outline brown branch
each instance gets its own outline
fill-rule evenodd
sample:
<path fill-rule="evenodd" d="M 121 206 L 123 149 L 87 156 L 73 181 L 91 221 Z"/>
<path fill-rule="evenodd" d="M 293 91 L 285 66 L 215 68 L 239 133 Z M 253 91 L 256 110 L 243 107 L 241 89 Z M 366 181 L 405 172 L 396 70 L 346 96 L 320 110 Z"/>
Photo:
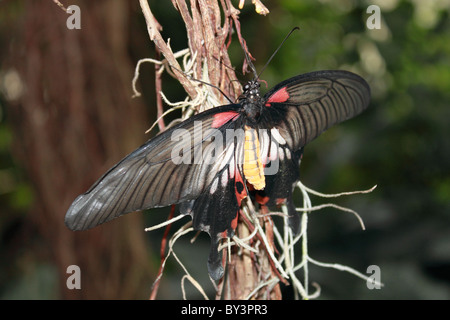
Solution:
<path fill-rule="evenodd" d="M 164 262 L 166 258 L 166 248 L 168 235 L 172 224 L 168 224 L 165 229 L 162 239 L 161 243 L 160 254 L 161 261 L 159 269 L 156 280 L 153 285 L 149 300 L 155 300 L 159 288 L 159 284 L 161 279 L 162 274 L 164 265 Z M 172 219 L 174 215 L 175 209 L 175 205 L 172 205 L 171 210 L 167 219 L 168 220 Z"/>
<path fill-rule="evenodd" d="M 175 74 L 179 74 L 181 69 L 180 65 L 176 59 L 172 50 L 168 44 L 164 41 L 159 31 L 160 26 L 159 24 L 153 15 L 148 4 L 147 0 L 140 0 L 139 2 L 147 24 L 147 30 L 151 41 L 155 43 L 159 50 L 164 56 L 168 62 L 169 65 L 174 67 Z M 181 73 L 177 78 L 190 97 L 194 99 L 197 95 L 195 88 L 189 80 Z"/>
<path fill-rule="evenodd" d="M 157 113 L 158 125 L 160 132 L 164 131 L 166 127 L 163 119 L 162 116 L 164 112 L 163 105 L 162 97 L 160 93 L 162 90 L 161 67 L 162 68 L 160 64 L 155 64 L 155 83 L 156 99 Z M 156 49 L 156 55 L 158 60 L 160 59 L 161 53 L 157 47 Z"/>
<path fill-rule="evenodd" d="M 58 5 L 58 7 L 59 7 L 66 13 L 68 13 L 66 8 L 65 7 L 61 2 L 57 0 L 53 0 L 54 3 Z"/>
<path fill-rule="evenodd" d="M 282 276 L 278 271 L 273 261 L 269 259 L 269 262 L 271 266 L 273 273 L 278 277 L 280 281 L 287 285 L 288 285 L 288 282 Z M 251 234 L 253 232 L 255 227 L 253 225 L 245 216 L 246 215 L 242 214 L 240 216 L 249 229 Z M 255 237 L 257 237 L 260 242 L 264 247 L 265 251 L 270 250 L 273 248 L 267 248 L 264 243 L 263 239 L 261 237 L 258 233 L 256 233 Z"/>
<path fill-rule="evenodd" d="M 265 216 L 264 218 L 265 232 L 266 236 L 269 241 L 270 248 L 266 248 L 266 250 L 270 250 L 274 252 L 276 251 L 276 248 L 274 243 L 273 222 L 273 221 L 270 216 Z M 282 297 L 281 292 L 280 286 L 277 284 L 272 290 L 269 294 L 272 299 L 277 300 L 281 300 Z M 288 285 L 288 282 L 283 278 L 281 276 L 278 271 L 275 267 L 273 263 L 270 259 L 271 258 L 268 259 L 271 263 L 270 268 L 272 275 L 277 277 L 286 285 Z M 263 261 L 267 261 L 267 259 L 263 260 Z"/>
<path fill-rule="evenodd" d="M 201 52 L 197 52 L 199 48 L 202 48 L 201 41 L 201 37 L 197 37 L 198 33 L 195 32 L 195 30 L 201 30 L 201 26 L 194 26 L 194 20 L 191 16 L 188 8 L 184 0 L 174 0 L 173 3 L 177 8 L 185 24 L 187 33 L 188 43 L 190 49 L 192 53 L 197 53 L 196 58 L 196 64 L 197 68 L 194 74 L 195 77 L 199 77 L 201 74 L 201 64 L 202 58 Z M 195 8 L 192 8 L 193 14 L 195 14 Z"/>

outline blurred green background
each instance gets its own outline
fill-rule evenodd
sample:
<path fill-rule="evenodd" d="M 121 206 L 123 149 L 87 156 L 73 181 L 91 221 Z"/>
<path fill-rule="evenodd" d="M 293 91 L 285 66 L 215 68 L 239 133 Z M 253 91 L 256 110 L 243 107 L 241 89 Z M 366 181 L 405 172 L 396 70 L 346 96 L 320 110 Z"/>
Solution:
<path fill-rule="evenodd" d="M 358 73 L 368 81 L 372 90 L 372 101 L 369 109 L 360 116 L 331 129 L 306 147 L 300 170 L 303 183 L 310 188 L 327 193 L 366 189 L 376 184 L 377 188 L 370 194 L 345 197 L 332 200 L 337 204 L 356 210 L 365 221 L 366 230 L 362 231 L 353 215 L 330 209 L 312 213 L 309 220 L 309 254 L 317 260 L 348 265 L 364 273 L 369 265 L 378 265 L 381 270 L 381 280 L 385 285 L 381 290 L 368 290 L 364 281 L 343 272 L 310 266 L 311 280 L 320 284 L 322 290 L 321 299 L 450 299 L 450 0 L 386 0 L 368 1 L 346 0 L 282 0 L 264 2 L 271 13 L 260 17 L 248 0 L 240 16 L 242 32 L 256 61 L 256 69 L 260 70 L 287 33 L 296 25 L 302 29 L 290 37 L 261 76 L 270 87 L 294 75 L 322 69 L 345 69 Z M 35 155 L 16 133 L 26 130 L 28 123 L 20 123 L 17 110 L 31 101 L 26 97 L 32 91 L 18 65 L 25 64 L 32 55 L 24 49 L 34 39 L 29 36 L 27 21 L 34 15 L 25 1 L 0 1 L 0 299 L 42 299 L 71 298 L 61 289 L 65 271 L 61 262 L 56 262 L 51 243 L 64 238 L 42 236 L 44 220 L 36 221 L 36 210 L 42 195 L 39 185 L 30 180 L 30 163 Z M 125 14 L 126 57 L 133 68 L 139 58 L 155 56 L 138 3 L 127 2 Z M 187 47 L 182 21 L 170 1 L 149 1 L 153 13 L 163 27 L 163 38 L 170 38 L 173 51 Z M 179 253 L 196 276 L 206 281 L 206 261 L 209 240 L 205 237 L 196 248 L 189 244 L 180 245 Z M 93 23 L 84 18 L 93 5 L 87 1 L 71 1 L 81 7 L 82 30 L 66 30 L 64 13 L 50 0 L 38 5 L 62 18 L 58 21 L 48 18 L 48 28 L 60 28 L 66 32 L 91 33 Z M 142 290 L 121 298 L 147 298 L 159 261 L 158 252 L 162 231 L 145 235 L 148 248 L 149 275 Z M 155 119 L 155 98 L 152 66 L 142 69 L 141 85 L 143 96 L 140 101 L 146 108 L 144 122 L 148 128 Z M 170 263 L 161 286 L 161 298 L 182 298 L 179 286 L 181 270 L 175 263 Z M 185 94 L 174 80 L 164 76 L 164 91 L 171 101 L 182 100 Z M 381 29 L 369 29 L 366 23 L 371 14 L 366 12 L 369 5 L 378 5 L 381 10 Z M 141 129 L 136 135 L 135 141 L 106 162 L 111 165 L 148 138 Z M 93 181 L 61 197 L 60 224 L 71 201 Z M 145 215 L 145 226 L 166 219 L 167 210 L 159 209 Z M 233 64 L 239 70 L 243 60 L 243 52 L 235 42 L 229 50 Z M 50 42 L 36 47 L 43 52 L 52 50 Z M 129 81 L 125 85 L 129 90 L 133 74 L 131 70 L 123 76 Z M 95 18 L 100 20 L 109 12 L 97 10 Z M 105 64 L 114 64 L 113 58 L 106 55 L 102 58 Z M 123 139 L 123 131 L 116 130 L 114 140 Z M 47 80 L 58 82 L 71 73 Z M 96 297 L 101 298 L 116 297 L 105 292 Z M 97 1 L 106 7 L 114 0 Z M 314 204 L 324 203 L 322 199 L 313 198 Z M 42 83 L 41 90 L 45 96 L 46 83 Z M 284 297 L 291 297 L 287 287 Z"/>

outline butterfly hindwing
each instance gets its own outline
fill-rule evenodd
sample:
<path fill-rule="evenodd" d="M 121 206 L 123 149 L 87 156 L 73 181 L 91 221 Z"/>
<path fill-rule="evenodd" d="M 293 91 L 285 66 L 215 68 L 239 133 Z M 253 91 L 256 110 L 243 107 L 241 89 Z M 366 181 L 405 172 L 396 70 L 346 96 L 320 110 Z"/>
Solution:
<path fill-rule="evenodd" d="M 208 270 L 211 277 L 215 280 L 220 279 L 223 275 L 222 258 L 222 254 L 218 252 L 219 239 L 233 236 L 236 228 L 240 204 L 235 194 L 235 177 L 228 177 L 229 167 L 222 172 L 218 179 L 213 181 L 211 188 L 201 195 L 196 199 L 185 202 L 180 205 L 180 210 L 182 214 L 190 214 L 192 217 L 194 229 L 207 232 L 211 238 L 210 254 L 208 260 Z"/>
<path fill-rule="evenodd" d="M 211 236 L 211 244 L 210 253 L 208 261 L 208 270 L 211 277 L 215 280 L 220 279 L 223 275 L 222 256 L 218 251 L 218 245 L 221 238 L 229 237 L 233 236 L 237 224 L 238 214 L 242 200 L 247 197 L 247 194 L 242 173 L 242 164 L 244 135 L 243 131 L 238 130 L 233 123 L 230 129 L 234 134 L 226 136 L 225 127 L 220 131 L 224 134 L 224 142 L 225 148 L 218 158 L 215 166 L 211 168 L 215 175 L 206 190 L 195 199 L 184 202 L 180 205 L 180 210 L 182 214 L 190 214 L 192 217 L 194 229 L 206 232 Z"/>
<path fill-rule="evenodd" d="M 261 157 L 265 166 L 264 170 L 266 183 L 264 189 L 255 191 L 255 199 L 259 204 L 270 207 L 286 203 L 288 209 L 289 219 L 289 224 L 294 234 L 298 234 L 300 230 L 300 220 L 292 200 L 292 194 L 294 186 L 299 180 L 299 171 L 300 161 L 302 156 L 303 148 L 294 152 L 288 145 L 285 139 L 282 137 L 277 128 L 265 131 L 261 130 L 260 138 L 261 146 Z"/>

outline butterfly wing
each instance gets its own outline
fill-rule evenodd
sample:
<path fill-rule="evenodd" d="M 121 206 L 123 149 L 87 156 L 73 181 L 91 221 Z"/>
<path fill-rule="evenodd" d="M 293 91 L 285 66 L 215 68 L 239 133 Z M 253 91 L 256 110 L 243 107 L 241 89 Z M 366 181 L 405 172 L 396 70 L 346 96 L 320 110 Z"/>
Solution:
<path fill-rule="evenodd" d="M 270 138 L 265 140 L 266 146 L 261 149 L 268 149 L 267 153 L 262 153 L 261 157 L 271 158 L 265 171 L 276 163 L 278 169 L 276 174 L 266 174 L 266 188 L 258 193 L 259 202 L 270 206 L 286 202 L 290 219 L 290 224 L 295 234 L 300 231 L 300 220 L 293 204 L 292 195 L 293 186 L 299 179 L 298 169 L 304 146 L 330 127 L 357 115 L 368 107 L 370 98 L 370 88 L 364 79 L 357 75 L 346 71 L 318 71 L 297 76 L 282 82 L 269 91 L 264 97 L 265 107 L 262 121 L 267 128 L 272 128 Z"/>
<path fill-rule="evenodd" d="M 195 199 L 209 188 L 218 171 L 217 165 L 223 163 L 224 152 L 217 152 L 216 158 L 211 159 L 207 151 L 216 145 L 222 145 L 214 143 L 213 136 L 238 119 L 239 115 L 238 110 L 240 106 L 234 104 L 214 108 L 194 116 L 160 134 L 146 143 L 123 159 L 106 173 L 85 193 L 77 197 L 70 207 L 65 217 L 65 223 L 71 230 L 83 230 L 91 228 L 127 213 L 154 207 L 160 207 Z"/>
<path fill-rule="evenodd" d="M 242 166 L 244 154 L 244 132 L 241 128 L 241 122 L 238 120 L 226 126 L 230 129 L 227 133 L 223 132 L 225 149 L 213 170 L 215 175 L 206 190 L 195 199 L 184 202 L 180 206 L 181 213 L 186 214 L 190 214 L 192 217 L 194 229 L 208 232 L 211 238 L 211 243 L 210 252 L 208 260 L 208 271 L 212 279 L 217 280 L 222 278 L 224 271 L 222 265 L 222 254 L 218 252 L 218 246 L 220 238 L 232 237 L 236 228 L 239 209 L 241 205 L 242 200 L 247 197 L 247 190 L 245 187 L 245 180 L 242 170 Z"/>
<path fill-rule="evenodd" d="M 264 97 L 268 113 L 283 137 L 287 142 L 292 151 L 297 151 L 317 137 L 331 126 L 356 116 L 368 107 L 370 99 L 370 89 L 366 81 L 356 74 L 346 71 L 321 71 L 308 73 L 294 77 L 282 82 L 269 91 Z"/>

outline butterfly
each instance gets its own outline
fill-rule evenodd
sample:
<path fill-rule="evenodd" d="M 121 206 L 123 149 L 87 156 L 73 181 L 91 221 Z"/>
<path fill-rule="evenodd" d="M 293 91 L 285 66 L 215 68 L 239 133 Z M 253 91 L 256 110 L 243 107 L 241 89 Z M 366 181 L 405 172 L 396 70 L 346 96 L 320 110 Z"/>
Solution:
<path fill-rule="evenodd" d="M 207 267 L 212 279 L 217 280 L 223 277 L 222 254 L 218 249 L 220 238 L 233 237 L 242 203 L 246 198 L 268 207 L 286 204 L 289 216 L 289 224 L 295 235 L 300 231 L 300 220 L 292 199 L 293 188 L 299 180 L 299 167 L 304 147 L 331 126 L 356 116 L 368 107 L 370 98 L 370 87 L 362 77 L 347 71 L 330 70 L 311 72 L 293 77 L 281 82 L 261 97 L 258 77 L 245 84 L 242 94 L 235 103 L 219 106 L 197 114 L 157 135 L 131 153 L 105 173 L 87 192 L 77 197 L 66 213 L 65 224 L 72 230 L 85 230 L 99 225 L 127 213 L 152 208 L 178 204 L 181 214 L 192 216 L 194 229 L 206 232 L 211 236 L 211 244 Z"/>

